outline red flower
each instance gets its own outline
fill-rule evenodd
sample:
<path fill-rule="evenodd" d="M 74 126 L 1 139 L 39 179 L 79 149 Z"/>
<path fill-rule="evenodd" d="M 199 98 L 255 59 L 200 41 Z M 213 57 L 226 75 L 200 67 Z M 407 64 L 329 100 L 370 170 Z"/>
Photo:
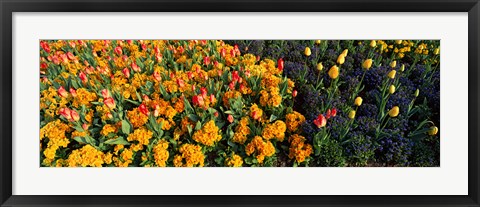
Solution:
<path fill-rule="evenodd" d="M 321 114 L 317 117 L 318 118 L 313 121 L 315 125 L 319 128 L 320 128 L 325 126 L 327 121 L 325 117 Z"/>
<path fill-rule="evenodd" d="M 280 58 L 280 60 L 279 58 L 277 62 L 278 64 L 278 68 L 281 72 L 283 70 L 284 66 L 284 62 L 282 58 Z"/>
<path fill-rule="evenodd" d="M 124 75 L 128 78 L 130 77 L 130 70 L 128 68 L 124 68 L 122 71 Z"/>
<path fill-rule="evenodd" d="M 43 62 L 43 63 L 40 64 L 40 68 L 42 69 L 46 69 L 48 66 L 48 64 Z"/>
<path fill-rule="evenodd" d="M 120 56 L 120 54 L 121 56 L 123 52 L 121 47 L 119 46 L 118 45 L 115 49 L 115 53 Z"/>
<path fill-rule="evenodd" d="M 198 95 L 194 96 L 193 96 L 192 100 L 195 106 L 196 105 L 202 107 L 204 106 L 204 100 L 202 96 Z"/>
<path fill-rule="evenodd" d="M 74 88 L 70 88 L 69 90 L 73 97 L 76 97 L 77 94 L 75 89 Z"/>
<path fill-rule="evenodd" d="M 296 91 L 298 90 L 293 90 L 292 95 L 294 97 L 296 97 L 298 92 Z"/>
<path fill-rule="evenodd" d="M 183 80 L 181 79 L 177 79 L 177 85 L 181 88 L 183 88 L 185 85 Z"/>
<path fill-rule="evenodd" d="M 226 55 L 226 49 L 224 48 L 223 47 L 220 51 L 221 57 L 225 57 Z"/>
<path fill-rule="evenodd" d="M 104 104 L 110 109 L 114 109 L 116 106 L 114 99 L 112 97 L 108 97 L 104 99 Z"/>
<path fill-rule="evenodd" d="M 326 115 L 326 119 L 329 119 L 331 116 L 331 111 L 332 110 L 328 109 Z"/>
<path fill-rule="evenodd" d="M 141 68 L 135 63 L 131 63 L 131 65 L 132 69 L 136 72 L 140 72 L 141 70 Z"/>
<path fill-rule="evenodd" d="M 59 90 L 58 88 L 58 93 L 60 96 L 65 98 L 68 97 L 68 93 L 64 88 L 63 86 L 60 86 Z"/>
<path fill-rule="evenodd" d="M 84 130 L 88 130 L 88 126 L 85 122 L 84 124 L 83 122 L 82 127 Z"/>
<path fill-rule="evenodd" d="M 101 93 L 104 98 L 109 98 L 110 96 L 109 91 L 107 89 L 103 89 L 102 91 L 101 89 Z"/>
<path fill-rule="evenodd" d="M 80 72 L 79 77 L 83 83 L 87 82 L 87 80 L 88 80 L 86 75 L 84 75 L 86 74 L 82 72 L 84 71 Z"/>
<path fill-rule="evenodd" d="M 72 54 L 74 53 L 68 52 L 67 54 L 67 58 L 71 60 L 74 60 L 75 58 L 76 57 Z"/>
<path fill-rule="evenodd" d="M 207 67 L 210 63 L 210 58 L 207 56 L 203 58 L 204 63 Z"/>
<path fill-rule="evenodd" d="M 335 117 L 337 112 L 336 108 L 333 108 L 331 112 L 331 116 L 334 117 Z"/>
<path fill-rule="evenodd" d="M 79 121 L 80 117 L 78 113 L 74 110 L 70 110 L 71 115 L 71 119 L 74 121 Z"/>
<path fill-rule="evenodd" d="M 200 90 L 202 97 L 205 98 L 207 97 L 207 89 L 205 87 L 201 87 Z"/>
<path fill-rule="evenodd" d="M 233 124 L 234 118 L 230 113 L 227 118 L 227 119 L 231 124 L 232 122 Z"/>
<path fill-rule="evenodd" d="M 154 79 L 160 82 L 162 80 L 161 76 L 159 72 L 155 71 L 153 74 Z"/>
<path fill-rule="evenodd" d="M 139 107 L 140 112 L 146 115 L 148 115 L 148 113 L 149 113 L 147 108 L 145 104 L 143 102 Z"/>
<path fill-rule="evenodd" d="M 70 109 L 66 108 L 62 108 L 59 110 L 59 114 L 65 118 L 70 121 L 71 119 L 72 121 L 71 113 Z"/>

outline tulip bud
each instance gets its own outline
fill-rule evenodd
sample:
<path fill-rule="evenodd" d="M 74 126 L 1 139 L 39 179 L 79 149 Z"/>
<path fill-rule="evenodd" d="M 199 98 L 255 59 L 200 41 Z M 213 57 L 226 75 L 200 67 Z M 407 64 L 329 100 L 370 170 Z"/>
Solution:
<path fill-rule="evenodd" d="M 70 110 L 72 120 L 75 121 L 79 121 L 80 117 L 78 113 L 74 110 Z"/>
<path fill-rule="evenodd" d="M 71 114 L 71 110 L 67 108 L 62 108 L 59 110 L 59 114 L 65 118 L 70 121 L 71 120 L 72 120 Z"/>
<path fill-rule="evenodd" d="M 218 111 L 215 111 L 214 114 L 215 117 L 218 117 L 219 115 Z"/>
<path fill-rule="evenodd" d="M 318 71 L 322 71 L 324 66 L 323 66 L 322 62 L 321 62 L 317 64 L 317 69 Z"/>
<path fill-rule="evenodd" d="M 304 53 L 306 56 L 310 56 L 311 55 L 311 51 L 309 47 L 306 47 Z"/>
<path fill-rule="evenodd" d="M 405 69 L 405 66 L 406 65 L 402 64 L 400 70 L 402 73 Z"/>
<path fill-rule="evenodd" d="M 86 75 L 84 75 L 86 74 L 82 72 L 84 71 L 80 72 L 79 77 L 83 83 L 86 83 L 87 81 L 88 80 Z"/>
<path fill-rule="evenodd" d="M 336 108 L 333 108 L 331 112 L 331 116 L 334 117 L 336 116 L 337 112 Z"/>
<path fill-rule="evenodd" d="M 429 135 L 433 136 L 437 134 L 438 132 L 438 128 L 436 126 L 432 126 L 428 132 Z"/>
<path fill-rule="evenodd" d="M 225 57 L 226 55 L 226 49 L 224 48 L 223 47 L 220 51 L 220 53 L 221 57 Z"/>
<path fill-rule="evenodd" d="M 397 117 L 399 113 L 399 108 L 398 106 L 394 106 L 388 113 L 390 117 Z"/>
<path fill-rule="evenodd" d="M 118 45 L 115 49 L 115 53 L 120 56 L 121 54 L 122 56 L 122 48 L 119 46 Z"/>
<path fill-rule="evenodd" d="M 321 45 L 321 40 L 315 40 L 315 44 L 319 45 L 320 43 Z"/>
<path fill-rule="evenodd" d="M 176 81 L 178 86 L 181 88 L 183 88 L 185 85 L 183 79 L 179 79 L 181 78 L 177 79 L 177 81 Z"/>
<path fill-rule="evenodd" d="M 113 109 L 117 106 L 116 105 L 114 99 L 112 97 L 108 97 L 104 99 L 104 103 L 108 108 L 112 110 Z"/>
<path fill-rule="evenodd" d="M 131 65 L 132 69 L 136 72 L 141 72 L 141 68 L 135 63 L 131 63 Z"/>
<path fill-rule="evenodd" d="M 345 56 L 345 58 L 348 54 L 348 49 L 344 49 L 341 54 Z"/>
<path fill-rule="evenodd" d="M 204 63 L 207 67 L 210 63 L 210 57 L 207 56 L 203 58 Z"/>
<path fill-rule="evenodd" d="M 122 71 L 126 78 L 129 78 L 130 76 L 130 70 L 128 68 L 124 68 Z"/>
<path fill-rule="evenodd" d="M 68 96 L 68 92 L 63 88 L 65 87 L 61 86 L 60 87 L 58 90 L 58 94 L 62 97 L 67 98 Z"/>
<path fill-rule="evenodd" d="M 370 43 L 370 47 L 373 47 L 371 48 L 376 47 L 376 45 L 377 45 L 375 40 L 372 40 Z"/>
<path fill-rule="evenodd" d="M 440 51 L 439 48 L 436 48 L 433 53 L 434 55 L 438 55 Z"/>
<path fill-rule="evenodd" d="M 390 65 L 391 68 L 395 68 L 396 67 L 396 63 L 397 63 L 395 60 L 391 62 Z"/>
<path fill-rule="evenodd" d="M 296 91 L 298 90 L 293 90 L 292 95 L 294 97 L 296 97 L 298 92 Z"/>
<path fill-rule="evenodd" d="M 331 67 L 328 73 L 329 77 L 332 79 L 336 79 L 339 75 L 339 68 L 335 65 Z"/>
<path fill-rule="evenodd" d="M 67 58 L 70 60 L 74 60 L 75 58 L 76 57 L 72 54 L 74 53 L 68 52 L 67 53 Z"/>
<path fill-rule="evenodd" d="M 342 65 L 345 61 L 345 56 L 342 54 L 340 54 L 337 59 L 337 63 L 340 65 Z"/>
<path fill-rule="evenodd" d="M 391 94 L 395 93 L 396 87 L 394 85 L 390 85 L 389 89 L 389 93 Z"/>
<path fill-rule="evenodd" d="M 396 70 L 393 70 L 389 72 L 387 76 L 392 79 L 394 79 L 396 74 Z"/>
<path fill-rule="evenodd" d="M 369 59 L 365 60 L 362 64 L 362 68 L 366 69 L 367 70 L 371 68 L 373 61 L 372 59 Z"/>
<path fill-rule="evenodd" d="M 415 93 L 414 94 L 415 97 L 418 97 L 419 93 L 419 89 L 416 89 Z"/>
<path fill-rule="evenodd" d="M 317 117 L 318 118 L 313 121 L 315 125 L 319 128 L 320 128 L 325 126 L 327 121 L 325 117 L 321 114 Z"/>
<path fill-rule="evenodd" d="M 402 42 L 402 40 L 396 40 L 395 43 L 397 44 L 401 44 Z"/>
<path fill-rule="evenodd" d="M 210 102 L 213 103 L 215 102 L 215 98 L 214 94 L 211 94 L 210 97 Z"/>
<path fill-rule="evenodd" d="M 234 118 L 230 113 L 227 118 L 227 119 L 231 124 L 232 122 L 233 124 Z"/>
<path fill-rule="evenodd" d="M 83 122 L 82 127 L 84 130 L 88 130 L 88 126 L 85 122 L 84 124 Z"/>
<path fill-rule="evenodd" d="M 70 90 L 69 90 L 73 97 L 76 97 L 77 94 L 75 89 L 74 88 L 70 88 Z"/>
<path fill-rule="evenodd" d="M 284 62 L 282 58 L 280 58 L 280 60 L 279 58 L 277 62 L 278 66 L 278 68 L 281 72 L 283 70 L 284 66 Z"/>
<path fill-rule="evenodd" d="M 348 115 L 348 116 L 350 119 L 354 119 L 356 114 L 356 111 L 355 110 L 351 110 Z"/>
<path fill-rule="evenodd" d="M 143 102 L 139 107 L 140 112 L 144 114 L 144 115 L 148 115 L 149 112 L 148 111 L 147 107 Z"/>
<path fill-rule="evenodd" d="M 110 93 L 109 93 L 108 89 L 103 89 L 102 91 L 101 89 L 101 93 L 104 98 L 106 98 L 110 97 Z"/>
<path fill-rule="evenodd" d="M 162 79 L 160 73 L 156 71 L 154 71 L 153 75 L 154 79 L 160 82 Z"/>
<path fill-rule="evenodd" d="M 361 105 L 363 101 L 364 100 L 360 97 L 356 97 L 355 101 L 354 99 L 354 104 L 357 106 L 361 106 Z"/>

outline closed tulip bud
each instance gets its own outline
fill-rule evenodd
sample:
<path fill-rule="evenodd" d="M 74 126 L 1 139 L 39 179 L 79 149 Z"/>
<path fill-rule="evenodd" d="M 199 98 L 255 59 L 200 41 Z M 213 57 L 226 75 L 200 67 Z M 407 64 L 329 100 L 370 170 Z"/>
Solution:
<path fill-rule="evenodd" d="M 395 43 L 397 44 L 401 44 L 402 42 L 402 40 L 396 40 Z"/>
<path fill-rule="evenodd" d="M 373 40 L 370 42 L 370 47 L 373 47 L 371 48 L 376 47 L 376 42 L 377 41 Z"/>
<path fill-rule="evenodd" d="M 436 48 L 433 53 L 434 55 L 438 55 L 440 51 L 439 48 Z"/>
<path fill-rule="evenodd" d="M 113 109 L 117 106 L 116 105 L 114 99 L 111 97 L 106 98 L 104 99 L 104 103 L 108 108 L 112 110 Z"/>
<path fill-rule="evenodd" d="M 72 120 L 71 114 L 71 110 L 67 108 L 62 108 L 59 110 L 59 114 L 63 117 L 70 121 L 71 120 Z"/>
<path fill-rule="evenodd" d="M 331 112 L 331 116 L 334 117 L 336 116 L 337 112 L 336 108 L 333 108 Z"/>
<path fill-rule="evenodd" d="M 362 68 L 366 69 L 367 70 L 371 68 L 373 61 L 372 59 L 369 59 L 365 60 L 362 64 Z"/>
<path fill-rule="evenodd" d="M 177 79 L 177 81 L 176 81 L 178 86 L 181 88 L 183 88 L 185 85 L 184 81 L 182 80 L 184 79 L 179 79 L 181 78 Z"/>
<path fill-rule="evenodd" d="M 393 85 L 392 84 L 389 88 L 389 93 L 391 94 L 395 93 L 396 87 Z"/>
<path fill-rule="evenodd" d="M 293 90 L 292 95 L 294 97 L 296 97 L 298 92 L 296 91 L 298 90 Z"/>
<path fill-rule="evenodd" d="M 108 89 L 103 89 L 102 91 L 101 89 L 101 93 L 104 98 L 106 98 L 110 97 L 110 93 L 109 93 Z"/>
<path fill-rule="evenodd" d="M 230 113 L 227 118 L 227 119 L 231 124 L 232 122 L 233 124 L 234 118 Z"/>
<path fill-rule="evenodd" d="M 361 106 L 361 105 L 363 101 L 364 100 L 360 97 L 356 97 L 355 101 L 354 99 L 354 104 L 357 106 Z"/>
<path fill-rule="evenodd" d="M 64 88 L 63 86 L 60 86 L 59 90 L 58 88 L 58 93 L 60 96 L 65 98 L 68 97 L 68 93 Z"/>
<path fill-rule="evenodd" d="M 135 63 L 131 63 L 131 65 L 132 69 L 136 72 L 141 72 L 141 68 Z"/>
<path fill-rule="evenodd" d="M 160 73 L 156 71 L 154 71 L 153 75 L 154 79 L 160 82 L 162 79 Z"/>
<path fill-rule="evenodd" d="M 214 114 L 215 117 L 218 117 L 219 116 L 219 112 L 217 111 L 215 111 Z"/>
<path fill-rule="evenodd" d="M 215 102 L 215 98 L 214 94 L 211 94 L 210 97 L 210 101 L 211 103 Z"/>
<path fill-rule="evenodd" d="M 405 65 L 403 63 L 400 68 L 400 70 L 402 73 L 405 69 Z"/>
<path fill-rule="evenodd" d="M 119 46 L 118 45 L 115 49 L 115 53 L 120 56 L 121 54 L 122 56 L 122 48 Z"/>
<path fill-rule="evenodd" d="M 342 65 L 345 61 L 345 56 L 342 54 L 340 54 L 337 59 L 337 63 L 340 65 Z"/>
<path fill-rule="evenodd" d="M 414 94 L 415 97 L 418 97 L 419 93 L 419 89 L 416 89 L 415 93 Z"/>
<path fill-rule="evenodd" d="M 84 71 L 80 72 L 79 77 L 83 83 L 86 83 L 88 79 L 85 73 L 82 72 Z"/>
<path fill-rule="evenodd" d="M 394 79 L 396 74 L 396 70 L 391 70 L 393 71 L 390 71 L 387 75 L 389 78 Z"/>
<path fill-rule="evenodd" d="M 320 43 L 321 45 L 321 40 L 315 40 L 315 44 L 319 45 Z"/>
<path fill-rule="evenodd" d="M 323 66 L 322 62 L 321 62 L 317 64 L 317 69 L 318 71 L 322 71 L 323 70 Z"/>
<path fill-rule="evenodd" d="M 432 136 L 437 134 L 438 132 L 438 128 L 436 126 L 432 126 L 428 132 L 428 134 Z"/>
<path fill-rule="evenodd" d="M 74 110 L 70 110 L 72 120 L 75 121 L 79 121 L 80 119 L 80 117 L 78 113 Z"/>
<path fill-rule="evenodd" d="M 390 117 L 397 117 L 400 111 L 399 112 L 399 108 L 398 106 L 394 106 L 388 113 Z"/>
<path fill-rule="evenodd" d="M 348 54 L 348 49 L 344 49 L 341 54 L 345 56 L 345 58 Z"/>
<path fill-rule="evenodd" d="M 284 66 L 284 62 L 282 58 L 278 59 L 277 63 L 278 61 L 278 68 L 281 72 L 283 70 Z"/>
<path fill-rule="evenodd" d="M 139 107 L 140 112 L 144 114 L 144 115 L 148 115 L 149 111 L 148 113 L 148 108 L 147 107 L 143 102 Z"/>
<path fill-rule="evenodd" d="M 396 63 L 397 63 L 395 60 L 391 62 L 390 65 L 391 68 L 395 68 L 396 67 Z"/>
<path fill-rule="evenodd" d="M 82 127 L 84 130 L 88 130 L 88 126 L 85 122 L 84 124 L 83 122 Z"/>
<path fill-rule="evenodd" d="M 310 56 L 311 55 L 311 51 L 309 47 L 306 47 L 304 53 L 306 56 Z"/>
<path fill-rule="evenodd" d="M 207 56 L 203 58 L 204 64 L 208 66 L 210 63 L 210 57 Z"/>
<path fill-rule="evenodd" d="M 348 115 L 348 116 L 350 119 L 354 119 L 356 114 L 356 111 L 355 110 L 351 110 Z"/>
<path fill-rule="evenodd" d="M 74 88 L 70 88 L 70 90 L 69 90 L 73 97 L 76 97 L 77 94 L 75 89 Z"/>
<path fill-rule="evenodd" d="M 130 70 L 128 68 L 124 68 L 122 71 L 122 72 L 126 78 L 129 78 L 130 76 Z"/>
<path fill-rule="evenodd" d="M 328 73 L 329 77 L 332 79 L 336 79 L 339 75 L 339 68 L 335 65 L 331 67 Z"/>

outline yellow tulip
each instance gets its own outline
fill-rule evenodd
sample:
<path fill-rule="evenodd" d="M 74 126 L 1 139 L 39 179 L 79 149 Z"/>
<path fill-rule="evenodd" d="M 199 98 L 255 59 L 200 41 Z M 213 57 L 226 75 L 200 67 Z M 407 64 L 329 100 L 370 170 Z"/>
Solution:
<path fill-rule="evenodd" d="M 387 76 L 392 79 L 394 79 L 396 74 L 396 70 L 393 70 L 389 72 Z"/>
<path fill-rule="evenodd" d="M 315 44 L 319 45 L 320 43 L 321 45 L 321 40 L 315 40 Z"/>
<path fill-rule="evenodd" d="M 311 51 L 309 47 L 306 47 L 304 53 L 306 56 L 310 56 L 311 55 Z"/>
<path fill-rule="evenodd" d="M 436 126 L 432 126 L 428 132 L 428 134 L 432 136 L 437 134 L 438 132 L 438 128 Z"/>
<path fill-rule="evenodd" d="M 342 55 L 346 56 L 348 55 L 348 49 L 344 49 L 346 50 L 342 50 L 344 51 L 340 54 L 344 54 Z"/>
<path fill-rule="evenodd" d="M 438 55 L 440 51 L 439 52 L 439 48 L 436 48 L 433 53 L 434 55 Z"/>
<path fill-rule="evenodd" d="M 370 43 L 370 47 L 376 47 L 376 41 L 374 40 L 373 39 Z"/>
<path fill-rule="evenodd" d="M 343 53 L 339 55 L 337 59 L 337 63 L 340 65 L 344 63 L 345 61 L 345 56 L 343 54 Z"/>
<path fill-rule="evenodd" d="M 356 100 L 355 98 L 354 103 L 356 106 L 360 106 L 362 104 L 363 100 L 361 97 L 356 97 Z"/>
<path fill-rule="evenodd" d="M 396 63 L 397 63 L 395 60 L 391 62 L 390 65 L 391 68 L 395 68 L 396 67 Z"/>
<path fill-rule="evenodd" d="M 397 44 L 401 44 L 402 42 L 402 40 L 396 40 L 395 43 Z"/>
<path fill-rule="evenodd" d="M 350 119 L 354 119 L 356 114 L 356 111 L 355 110 L 351 110 L 348 115 L 348 116 Z"/>
<path fill-rule="evenodd" d="M 391 94 L 395 93 L 396 87 L 393 85 L 392 84 L 389 88 L 389 93 Z"/>
<path fill-rule="evenodd" d="M 405 67 L 404 63 L 403 65 L 402 63 L 400 70 L 402 73 L 404 71 Z"/>
<path fill-rule="evenodd" d="M 415 93 L 414 94 L 415 97 L 418 97 L 419 93 L 419 89 L 416 89 Z"/>
<path fill-rule="evenodd" d="M 373 61 L 372 59 L 368 59 L 366 60 L 362 63 L 362 67 L 367 70 L 371 68 Z"/>
<path fill-rule="evenodd" d="M 398 106 L 394 106 L 388 113 L 390 117 L 397 117 L 399 113 L 399 108 Z"/>
<path fill-rule="evenodd" d="M 338 77 L 339 73 L 339 68 L 335 65 L 333 66 L 329 69 L 328 75 L 329 75 L 331 79 L 336 79 Z"/>
<path fill-rule="evenodd" d="M 322 71 L 323 70 L 323 66 L 322 62 L 321 62 L 317 64 L 317 69 L 318 71 Z"/>

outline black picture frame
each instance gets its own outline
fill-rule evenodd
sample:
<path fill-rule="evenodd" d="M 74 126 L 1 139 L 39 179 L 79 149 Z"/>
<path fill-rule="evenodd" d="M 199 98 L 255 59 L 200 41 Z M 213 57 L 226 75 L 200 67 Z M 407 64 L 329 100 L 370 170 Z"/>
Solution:
<path fill-rule="evenodd" d="M 143 0 L 139 1 L 129 0 L 86 0 L 82 1 L 48 0 L 0 0 L 1 31 L 0 36 L 1 41 L 0 60 L 0 115 L 2 123 L 0 125 L 0 206 L 143 206 L 277 206 L 419 206 L 480 206 L 479 137 L 479 77 L 479 18 L 480 6 L 477 0 L 340 0 L 336 1 L 326 0 L 234 0 L 230 1 L 212 0 Z M 427 196 L 273 196 L 97 196 L 92 195 L 72 196 L 38 196 L 12 195 L 12 119 L 12 38 L 12 18 L 13 12 L 468 12 L 468 112 L 468 165 L 468 195 L 461 196 L 449 195 Z"/>

